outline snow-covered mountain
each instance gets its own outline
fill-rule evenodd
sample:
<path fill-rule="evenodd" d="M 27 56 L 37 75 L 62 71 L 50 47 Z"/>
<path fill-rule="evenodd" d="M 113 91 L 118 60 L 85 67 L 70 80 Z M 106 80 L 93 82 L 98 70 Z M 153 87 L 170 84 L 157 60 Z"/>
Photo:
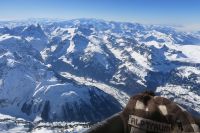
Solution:
<path fill-rule="evenodd" d="M 102 20 L 90 19 L 60 20 L 45 20 L 40 20 L 14 21 L 4 22 L 0 22 L 0 113 L 17 117 L 33 122 L 39 120 L 47 122 L 61 121 L 70 122 L 96 122 L 102 120 L 115 113 L 120 111 L 127 103 L 129 96 L 145 90 L 153 90 L 158 94 L 169 98 L 177 102 L 195 115 L 200 115 L 200 33 L 196 33 L 180 32 L 172 27 L 153 25 L 145 25 L 134 23 L 110 22 Z"/>

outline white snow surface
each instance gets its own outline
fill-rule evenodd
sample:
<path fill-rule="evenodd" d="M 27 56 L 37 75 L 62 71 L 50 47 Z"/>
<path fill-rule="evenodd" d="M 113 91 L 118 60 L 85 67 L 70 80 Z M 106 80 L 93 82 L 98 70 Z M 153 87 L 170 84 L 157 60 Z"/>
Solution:
<path fill-rule="evenodd" d="M 166 56 L 168 60 L 175 61 L 187 62 L 194 63 L 200 63 L 200 55 L 199 53 L 200 49 L 200 45 L 184 45 L 176 44 L 171 48 L 177 51 L 181 51 L 177 54 L 172 54 L 166 53 Z"/>
<path fill-rule="evenodd" d="M 199 33 L 192 33 L 180 32 L 170 27 L 154 25 L 143 25 L 135 23 L 107 22 L 102 20 L 90 19 L 78 19 L 65 21 L 57 20 L 42 20 L 15 21 L 11 22 L 0 22 L 0 104 L 0 119 L 9 118 L 4 122 L 0 122 L 0 132 L 27 132 L 28 129 L 22 123 L 16 126 L 14 121 L 18 118 L 24 118 L 23 122 L 29 120 L 37 122 L 42 119 L 37 113 L 33 113 L 29 116 L 20 110 L 25 102 L 30 103 L 32 100 L 35 108 L 43 107 L 43 102 L 50 101 L 52 109 L 49 113 L 54 114 L 60 112 L 62 107 L 66 102 L 73 105 L 82 101 L 86 103 L 91 104 L 89 92 L 92 88 L 99 95 L 108 94 L 119 102 L 122 107 L 125 107 L 131 95 L 144 90 L 148 89 L 150 81 L 157 85 L 155 89 L 160 95 L 171 99 L 187 108 L 189 110 L 194 110 L 200 114 L 200 95 L 199 91 L 195 86 L 200 86 L 200 37 Z M 51 125 L 49 129 L 43 127 L 34 129 L 32 133 L 49 132 L 82 132 L 85 128 L 78 124 L 64 131 L 60 129 L 51 130 L 52 123 L 46 123 L 42 125 Z M 58 75 L 69 80 L 64 82 Z M 101 90 L 101 93 L 96 90 Z M 95 89 L 90 87 L 97 87 Z"/>
<path fill-rule="evenodd" d="M 200 111 L 200 105 L 199 100 L 200 102 L 200 96 L 194 91 L 193 91 L 189 88 L 182 86 L 183 87 L 174 85 L 167 84 L 166 86 L 162 87 L 158 87 L 156 91 L 156 92 L 161 94 L 161 96 L 172 99 L 174 99 L 174 103 L 175 102 L 179 104 L 183 105 L 187 107 L 189 107 L 193 109 L 198 112 Z"/>

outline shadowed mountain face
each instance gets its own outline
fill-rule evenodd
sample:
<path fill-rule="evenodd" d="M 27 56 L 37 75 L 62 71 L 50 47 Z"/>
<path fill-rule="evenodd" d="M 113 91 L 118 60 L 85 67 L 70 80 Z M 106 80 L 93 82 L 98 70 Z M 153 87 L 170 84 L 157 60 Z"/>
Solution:
<path fill-rule="evenodd" d="M 102 120 L 111 115 L 120 111 L 122 107 L 121 106 L 118 101 L 111 96 L 96 88 L 86 88 L 83 86 L 76 87 L 68 85 L 58 85 L 54 86 L 51 86 L 48 90 L 46 94 L 42 96 L 39 94 L 37 94 L 41 96 L 36 96 L 23 104 L 21 110 L 25 114 L 29 115 L 40 112 L 41 114 L 41 118 L 46 121 L 64 121 L 69 122 L 73 121 L 84 122 L 97 122 Z M 36 97 L 43 97 L 43 98 L 39 104 Z M 56 100 L 52 98 L 57 96 Z M 71 90 L 69 91 L 66 90 Z"/>
<path fill-rule="evenodd" d="M 142 25 L 134 23 L 129 23 L 109 22 L 92 19 L 76 19 L 78 20 L 60 21 L 38 21 L 37 24 L 29 22 L 8 22 L 0 23 L 0 113 L 3 113 L 33 121 L 37 116 L 46 121 L 61 121 L 96 122 L 102 120 L 119 111 L 126 105 L 129 96 L 148 89 L 155 91 L 160 95 L 167 97 L 184 106 L 191 112 L 198 115 L 200 111 L 200 53 L 199 55 L 200 47 L 200 37 L 198 33 L 191 33 L 179 32 L 170 27 L 166 27 L 153 25 Z"/>

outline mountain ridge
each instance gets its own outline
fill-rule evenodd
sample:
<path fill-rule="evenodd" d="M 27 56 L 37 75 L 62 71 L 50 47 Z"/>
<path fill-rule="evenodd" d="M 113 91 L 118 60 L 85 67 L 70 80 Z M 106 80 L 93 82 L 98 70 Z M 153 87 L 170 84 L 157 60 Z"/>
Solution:
<path fill-rule="evenodd" d="M 200 55 L 198 52 L 200 49 L 200 34 L 191 32 L 180 32 L 170 27 L 150 25 L 145 25 L 134 23 L 127 23 L 108 21 L 93 19 L 75 19 L 66 21 L 53 21 L 41 20 L 40 23 L 34 21 L 16 22 L 0 22 L 0 68 L 2 68 L 0 72 L 0 113 L 6 113 L 13 116 L 22 118 L 33 121 L 38 117 L 46 121 L 62 121 L 95 122 L 100 121 L 115 113 L 120 111 L 126 104 L 130 96 L 143 91 L 148 90 L 154 91 L 159 95 L 166 97 L 185 107 L 190 112 L 196 115 L 200 114 L 199 102 L 200 100 L 200 93 L 199 89 L 200 85 Z"/>

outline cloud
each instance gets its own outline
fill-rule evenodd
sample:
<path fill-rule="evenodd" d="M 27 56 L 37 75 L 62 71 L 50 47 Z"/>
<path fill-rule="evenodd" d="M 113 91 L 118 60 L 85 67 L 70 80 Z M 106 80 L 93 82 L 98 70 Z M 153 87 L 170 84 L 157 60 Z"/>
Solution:
<path fill-rule="evenodd" d="M 189 32 L 194 31 L 200 31 L 200 24 L 190 24 L 186 25 L 180 26 L 175 26 L 176 29 L 180 31 L 191 31 Z"/>

